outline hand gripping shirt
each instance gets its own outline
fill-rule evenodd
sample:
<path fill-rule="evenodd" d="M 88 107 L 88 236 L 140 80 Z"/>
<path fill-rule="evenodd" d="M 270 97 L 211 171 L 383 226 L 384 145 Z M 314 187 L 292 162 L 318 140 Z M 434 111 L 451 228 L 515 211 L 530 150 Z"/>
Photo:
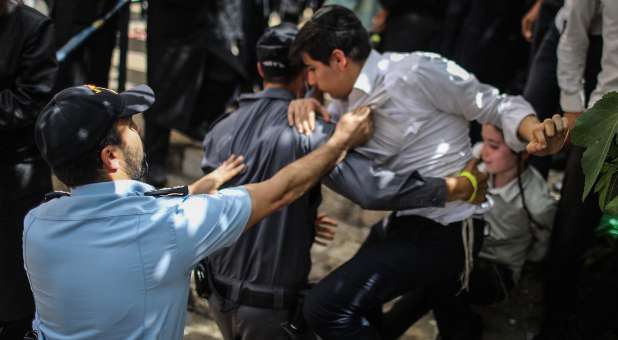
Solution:
<path fill-rule="evenodd" d="M 25 219 L 23 240 L 24 262 L 35 300 L 37 315 L 35 324 L 44 339 L 181 339 L 184 331 L 190 271 L 199 260 L 217 250 L 230 245 L 239 238 L 251 214 L 251 198 L 243 187 L 225 189 L 214 195 L 192 195 L 181 197 L 150 197 L 142 194 L 155 188 L 138 181 L 123 180 L 97 183 L 76 187 L 71 196 L 54 199 L 30 211 Z"/>

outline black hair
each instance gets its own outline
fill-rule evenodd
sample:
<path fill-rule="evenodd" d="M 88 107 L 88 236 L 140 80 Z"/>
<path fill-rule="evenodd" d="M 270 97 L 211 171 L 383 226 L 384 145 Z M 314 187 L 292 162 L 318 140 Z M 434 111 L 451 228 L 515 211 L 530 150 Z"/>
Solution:
<path fill-rule="evenodd" d="M 531 224 L 532 224 L 540 230 L 546 229 L 545 227 L 534 219 L 528 207 L 526 202 L 522 178 L 522 175 L 524 168 L 525 161 L 522 156 L 522 152 L 518 152 L 520 153 L 516 153 L 517 159 L 517 181 L 521 199 L 522 206 Z"/>
<path fill-rule="evenodd" d="M 302 28 L 299 32 L 291 48 L 290 55 L 299 59 L 303 52 L 307 53 L 311 58 L 327 65 L 329 64 L 331 55 L 335 49 L 339 49 L 343 51 L 347 57 L 357 62 L 362 62 L 366 60 L 370 53 L 371 47 L 368 33 L 360 21 L 352 11 L 342 6 L 334 5 L 321 7 L 314 15 Z"/>
<path fill-rule="evenodd" d="M 100 141 L 96 148 L 79 157 L 79 158 L 68 163 L 57 166 L 52 169 L 57 178 L 69 187 L 74 187 L 91 183 L 98 182 L 103 180 L 100 169 L 104 169 L 100 154 L 103 149 L 107 146 L 118 146 L 122 144 L 122 140 L 118 130 L 116 121 L 108 132 L 106 136 Z"/>
<path fill-rule="evenodd" d="M 287 84 L 293 81 L 302 71 L 304 67 L 302 59 L 298 58 L 290 58 L 289 62 L 286 66 L 285 74 L 282 74 L 279 70 L 278 72 L 272 71 L 269 67 L 265 67 L 262 63 L 263 79 L 266 82 L 282 84 Z"/>

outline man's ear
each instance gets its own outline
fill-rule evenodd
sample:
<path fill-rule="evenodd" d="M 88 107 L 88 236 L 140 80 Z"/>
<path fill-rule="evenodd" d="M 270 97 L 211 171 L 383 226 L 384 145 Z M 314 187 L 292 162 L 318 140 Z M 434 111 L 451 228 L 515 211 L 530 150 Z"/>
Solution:
<path fill-rule="evenodd" d="M 104 171 L 108 173 L 115 173 L 121 169 L 121 162 L 120 155 L 122 154 L 120 149 L 116 146 L 108 145 L 101 150 L 100 155 Z"/>
<path fill-rule="evenodd" d="M 263 79 L 264 77 L 264 73 L 263 68 L 261 64 L 261 63 L 258 62 L 257 64 L 257 68 L 259 76 Z"/>
<path fill-rule="evenodd" d="M 334 49 L 331 54 L 331 65 L 334 65 L 338 70 L 342 71 L 346 69 L 349 64 L 349 60 L 341 49 Z"/>

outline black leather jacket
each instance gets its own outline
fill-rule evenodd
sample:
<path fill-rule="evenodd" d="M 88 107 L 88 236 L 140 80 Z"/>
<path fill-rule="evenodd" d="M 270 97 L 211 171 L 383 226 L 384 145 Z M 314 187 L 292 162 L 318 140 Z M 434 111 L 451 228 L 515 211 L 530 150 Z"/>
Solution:
<path fill-rule="evenodd" d="M 34 122 L 38 114 L 51 97 L 57 69 L 51 21 L 43 15 L 31 8 L 9 2 L 9 11 L 0 17 L 0 75 L 0 150 L 3 154 L 0 158 L 0 165 L 26 161 L 37 158 L 38 152 L 34 144 L 33 135 Z"/>
<path fill-rule="evenodd" d="M 34 306 L 22 259 L 22 248 L 21 243 L 24 217 L 27 211 L 41 202 L 45 193 L 51 190 L 50 172 L 46 163 L 41 159 L 35 145 L 33 128 L 36 117 L 50 98 L 57 68 L 51 23 L 48 18 L 31 8 L 10 2 L 9 11 L 0 17 L 0 269 L 0 322 L 5 321 L 31 318 L 34 312 Z"/>

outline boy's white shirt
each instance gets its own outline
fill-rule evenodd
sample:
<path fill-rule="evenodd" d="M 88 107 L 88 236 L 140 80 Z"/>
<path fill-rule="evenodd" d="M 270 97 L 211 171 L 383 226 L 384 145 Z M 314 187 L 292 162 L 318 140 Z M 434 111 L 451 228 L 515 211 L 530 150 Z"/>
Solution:
<path fill-rule="evenodd" d="M 549 244 L 549 239 L 558 202 L 549 194 L 549 186 L 543 177 L 532 167 L 527 167 L 521 175 L 522 184 L 527 206 L 532 216 L 541 226 L 536 225 L 530 221 L 523 207 L 517 177 L 505 185 L 499 188 L 493 188 L 491 184 L 494 179 L 490 178 L 489 196 L 495 204 L 484 216 L 488 224 L 488 235 L 485 239 L 479 256 L 508 265 L 513 272 L 515 281 L 517 281 L 524 263 L 528 259 L 535 261 L 541 260 L 546 254 Z"/>

